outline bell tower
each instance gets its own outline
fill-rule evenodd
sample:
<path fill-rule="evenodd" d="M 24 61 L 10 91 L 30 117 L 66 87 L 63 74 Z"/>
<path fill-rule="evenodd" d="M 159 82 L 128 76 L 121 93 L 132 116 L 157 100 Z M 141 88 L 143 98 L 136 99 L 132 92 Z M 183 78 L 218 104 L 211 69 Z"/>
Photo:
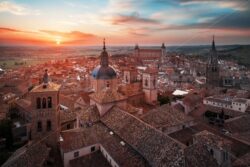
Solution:
<path fill-rule="evenodd" d="M 145 94 L 145 99 L 146 103 L 150 104 L 154 104 L 153 105 L 157 103 L 158 92 L 157 89 L 157 76 L 158 70 L 155 68 L 149 68 L 149 67 L 143 72 L 142 77 L 142 83 L 143 91 Z"/>
<path fill-rule="evenodd" d="M 164 60 L 166 55 L 166 48 L 164 43 L 162 43 L 161 49 L 162 53 L 161 58 L 161 64 L 164 64 Z"/>
<path fill-rule="evenodd" d="M 31 109 L 32 113 L 30 135 L 30 139 L 33 140 L 39 140 L 45 138 L 44 140 L 48 145 L 53 147 L 56 146 L 60 131 L 59 106 L 58 108 L 59 102 L 59 93 L 60 85 L 54 83 L 49 81 L 48 69 L 47 71 L 46 69 L 43 78 L 43 82 L 39 85 L 35 87 L 30 91 L 31 103 Z"/>

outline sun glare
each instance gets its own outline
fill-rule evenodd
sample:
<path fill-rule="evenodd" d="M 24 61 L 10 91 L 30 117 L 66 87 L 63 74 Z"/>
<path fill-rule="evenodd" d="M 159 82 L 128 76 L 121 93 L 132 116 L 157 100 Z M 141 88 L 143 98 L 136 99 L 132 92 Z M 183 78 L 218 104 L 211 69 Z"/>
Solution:
<path fill-rule="evenodd" d="M 57 36 L 55 40 L 57 45 L 60 45 L 62 41 L 61 42 L 61 37 L 59 35 L 58 38 Z"/>

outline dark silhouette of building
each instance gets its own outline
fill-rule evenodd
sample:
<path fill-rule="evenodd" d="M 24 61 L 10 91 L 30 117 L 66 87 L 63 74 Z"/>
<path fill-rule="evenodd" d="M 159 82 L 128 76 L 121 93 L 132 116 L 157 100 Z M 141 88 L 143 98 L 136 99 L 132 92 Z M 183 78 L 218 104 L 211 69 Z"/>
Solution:
<path fill-rule="evenodd" d="M 213 37 L 212 46 L 211 50 L 209 54 L 209 58 L 207 63 L 206 72 L 206 77 L 207 81 L 206 82 L 208 86 L 219 86 L 220 84 L 219 66 L 218 61 L 218 55 L 215 47 L 214 36 Z"/>

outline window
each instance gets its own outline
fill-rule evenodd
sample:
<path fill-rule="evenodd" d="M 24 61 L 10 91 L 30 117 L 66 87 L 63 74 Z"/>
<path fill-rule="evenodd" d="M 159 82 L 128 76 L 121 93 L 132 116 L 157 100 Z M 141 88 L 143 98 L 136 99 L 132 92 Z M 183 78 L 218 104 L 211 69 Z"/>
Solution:
<path fill-rule="evenodd" d="M 37 109 L 40 109 L 41 107 L 41 98 L 38 97 L 36 101 L 37 107 Z"/>
<path fill-rule="evenodd" d="M 79 151 L 75 151 L 77 152 L 74 152 L 74 157 L 76 157 L 74 158 L 79 157 Z"/>
<path fill-rule="evenodd" d="M 128 76 L 126 74 L 126 78 L 125 76 L 126 79 L 126 82 L 128 82 Z"/>
<path fill-rule="evenodd" d="M 52 108 L 52 97 L 48 97 L 48 108 Z"/>
<path fill-rule="evenodd" d="M 148 86 L 148 81 L 149 80 L 145 79 L 145 86 Z"/>
<path fill-rule="evenodd" d="M 91 152 L 94 152 L 95 150 L 95 146 L 91 147 Z"/>
<path fill-rule="evenodd" d="M 228 153 L 227 152 L 223 152 L 223 155 L 224 161 L 228 160 Z"/>
<path fill-rule="evenodd" d="M 67 124 L 67 129 L 70 129 L 71 127 L 71 125 L 69 124 Z"/>
<path fill-rule="evenodd" d="M 37 123 L 37 132 L 41 132 L 42 130 L 42 123 L 43 122 L 39 121 Z"/>
<path fill-rule="evenodd" d="M 106 86 L 106 87 L 110 87 L 110 85 L 109 81 L 107 81 Z"/>
<path fill-rule="evenodd" d="M 153 83 L 154 88 L 156 85 L 156 80 L 154 78 Z"/>
<path fill-rule="evenodd" d="M 51 131 L 51 121 L 49 119 L 47 122 L 47 131 Z"/>
<path fill-rule="evenodd" d="M 214 153 L 213 149 L 210 149 L 210 154 L 213 155 L 214 155 Z"/>
<path fill-rule="evenodd" d="M 45 108 L 46 108 L 46 98 L 43 98 L 42 103 L 42 107 Z"/>

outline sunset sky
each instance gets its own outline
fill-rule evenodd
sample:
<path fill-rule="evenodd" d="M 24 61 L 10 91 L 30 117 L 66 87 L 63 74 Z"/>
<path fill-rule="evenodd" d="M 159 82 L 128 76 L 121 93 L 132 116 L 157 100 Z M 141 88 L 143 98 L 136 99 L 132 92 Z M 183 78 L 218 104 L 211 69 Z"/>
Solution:
<path fill-rule="evenodd" d="M 164 42 L 168 45 L 186 45 L 209 44 L 213 35 L 215 35 L 217 44 L 250 44 L 250 0 L 171 0 L 0 0 L 0 45 L 75 45 L 79 46 L 92 45 L 100 45 L 102 42 L 102 38 L 106 37 L 108 45 L 133 45 L 137 43 L 145 45 L 158 45 Z"/>

